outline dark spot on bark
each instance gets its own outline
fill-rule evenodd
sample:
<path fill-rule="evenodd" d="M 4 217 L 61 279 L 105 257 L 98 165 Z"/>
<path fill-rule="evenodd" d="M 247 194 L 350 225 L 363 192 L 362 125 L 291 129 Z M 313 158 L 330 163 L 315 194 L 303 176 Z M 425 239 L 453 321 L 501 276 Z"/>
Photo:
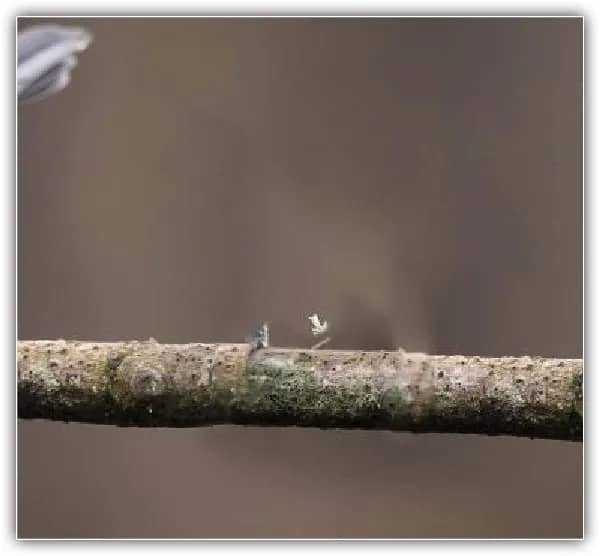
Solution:
<path fill-rule="evenodd" d="M 125 357 L 125 354 L 118 354 L 108 358 L 107 365 L 107 369 L 109 378 L 113 378 L 115 375 L 119 366 L 120 366 Z"/>

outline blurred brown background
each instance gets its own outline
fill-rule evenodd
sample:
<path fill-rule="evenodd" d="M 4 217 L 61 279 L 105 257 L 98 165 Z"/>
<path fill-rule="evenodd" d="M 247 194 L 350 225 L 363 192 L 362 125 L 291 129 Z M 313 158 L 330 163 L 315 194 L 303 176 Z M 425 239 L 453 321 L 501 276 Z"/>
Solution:
<path fill-rule="evenodd" d="M 321 311 L 333 325 L 333 347 L 364 349 L 398 348 L 450 354 L 582 356 L 582 19 L 110 19 L 57 21 L 90 27 L 96 40 L 81 57 L 70 86 L 60 95 L 18 109 L 18 333 L 20 339 L 71 338 L 106 340 L 154 337 L 163 342 L 242 341 L 262 319 L 270 320 L 275 345 L 309 345 L 307 314 Z M 175 430 L 133 429 L 21 420 L 18 429 L 18 535 L 24 537 L 579 537 L 582 532 L 582 444 L 497 437 L 226 427 Z M 37 21 L 20 19 L 20 28 Z"/>

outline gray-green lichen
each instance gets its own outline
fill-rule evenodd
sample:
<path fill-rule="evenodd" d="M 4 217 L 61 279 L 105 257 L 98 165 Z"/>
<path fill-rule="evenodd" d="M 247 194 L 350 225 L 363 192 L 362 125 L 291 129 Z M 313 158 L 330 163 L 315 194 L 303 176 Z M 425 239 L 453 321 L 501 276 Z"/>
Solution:
<path fill-rule="evenodd" d="M 475 358 L 431 356 L 398 352 L 354 352 L 268 349 L 250 355 L 246 345 L 163 345 L 152 342 L 105 343 L 61 342 L 19 342 L 18 407 L 21 418 L 44 418 L 132 426 L 195 426 L 227 423 L 350 428 L 354 427 L 423 432 L 466 432 L 582 440 L 582 361 L 521 358 Z"/>

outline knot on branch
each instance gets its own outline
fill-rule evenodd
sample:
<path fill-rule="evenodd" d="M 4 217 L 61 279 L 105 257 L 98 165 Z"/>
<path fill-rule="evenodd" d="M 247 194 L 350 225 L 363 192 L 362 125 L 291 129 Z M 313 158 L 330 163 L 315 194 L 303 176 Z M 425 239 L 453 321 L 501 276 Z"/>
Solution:
<path fill-rule="evenodd" d="M 142 358 L 136 355 L 129 355 L 124 358 L 117 370 L 117 379 L 128 394 L 138 397 L 155 397 L 164 394 L 167 388 L 164 383 L 165 367 L 160 361 L 146 358 Z"/>

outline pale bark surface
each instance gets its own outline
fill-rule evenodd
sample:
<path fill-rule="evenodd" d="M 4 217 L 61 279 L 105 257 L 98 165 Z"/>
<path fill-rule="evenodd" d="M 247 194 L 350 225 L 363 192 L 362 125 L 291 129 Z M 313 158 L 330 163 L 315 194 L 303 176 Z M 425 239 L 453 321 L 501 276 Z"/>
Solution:
<path fill-rule="evenodd" d="M 582 440 L 583 402 L 582 390 L 583 360 L 534 357 L 437 356 L 399 351 L 353 351 L 276 348 L 261 349 L 251 353 L 248 344 L 160 344 L 154 341 L 107 343 L 59 340 L 18 342 L 18 413 L 21 418 L 40 418 L 131 426 L 177 427 L 227 423 L 351 428 L 355 427 L 422 432 L 466 432 L 484 434 L 503 434 L 575 440 Z"/>

